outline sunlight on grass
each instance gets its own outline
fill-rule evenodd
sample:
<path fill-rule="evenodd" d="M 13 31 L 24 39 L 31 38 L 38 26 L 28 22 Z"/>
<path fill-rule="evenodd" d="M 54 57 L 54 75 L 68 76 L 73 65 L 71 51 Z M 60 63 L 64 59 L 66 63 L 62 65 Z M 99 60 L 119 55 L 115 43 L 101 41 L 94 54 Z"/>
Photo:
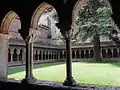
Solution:
<path fill-rule="evenodd" d="M 75 80 L 79 83 L 88 84 L 104 85 L 111 86 L 120 86 L 120 62 L 118 63 L 119 62 L 109 63 L 94 63 L 78 62 L 74 62 L 73 65 L 73 76 Z M 46 80 L 62 82 L 65 80 L 65 75 L 66 67 L 64 63 L 60 62 L 56 63 L 52 63 L 44 64 L 34 65 L 34 68 L 33 73 L 35 77 L 39 80 Z M 11 78 L 20 78 L 20 79 L 24 78 L 25 74 L 24 67 L 16 67 L 14 68 L 9 68 L 8 75 L 9 73 L 8 77 Z"/>

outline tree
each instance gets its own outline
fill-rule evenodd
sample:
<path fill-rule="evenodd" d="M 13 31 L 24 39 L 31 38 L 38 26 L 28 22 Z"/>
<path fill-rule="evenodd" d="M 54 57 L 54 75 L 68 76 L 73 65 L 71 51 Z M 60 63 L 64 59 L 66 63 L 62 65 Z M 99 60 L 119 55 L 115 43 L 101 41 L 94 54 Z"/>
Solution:
<path fill-rule="evenodd" d="M 86 4 L 81 7 L 77 16 L 76 24 L 78 25 L 78 32 L 77 32 L 78 34 L 75 40 L 77 42 L 84 42 L 88 40 L 91 40 L 93 42 L 94 48 L 94 54 L 95 58 L 97 61 L 101 61 L 100 52 L 100 35 L 105 35 L 109 36 L 109 34 L 114 28 L 113 23 L 112 25 L 113 21 L 111 17 L 111 13 L 112 13 L 110 5 L 107 0 L 89 0 Z"/>

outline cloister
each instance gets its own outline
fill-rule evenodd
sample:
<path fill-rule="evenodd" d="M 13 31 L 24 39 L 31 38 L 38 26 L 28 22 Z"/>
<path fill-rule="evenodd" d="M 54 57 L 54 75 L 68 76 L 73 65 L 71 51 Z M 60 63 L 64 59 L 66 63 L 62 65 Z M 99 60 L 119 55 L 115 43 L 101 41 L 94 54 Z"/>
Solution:
<path fill-rule="evenodd" d="M 4 82 L 8 80 L 7 75 L 7 68 L 8 66 L 21 65 L 25 64 L 25 78 L 21 81 L 22 83 L 33 84 L 37 81 L 34 76 L 32 72 L 33 63 L 55 62 L 56 61 L 66 61 L 66 78 L 64 82 L 63 81 L 63 85 L 68 86 L 73 86 L 77 84 L 72 76 L 72 61 L 94 61 L 94 51 L 93 44 L 91 43 L 77 44 L 71 45 L 71 40 L 75 38 L 75 34 L 77 30 L 75 25 L 76 17 L 78 11 L 85 3 L 89 1 L 90 0 L 40 0 L 34 1 L 32 0 L 26 3 L 22 0 L 16 0 L 18 1 L 10 0 L 4 0 L 0 5 L 0 80 Z M 52 10 L 54 9 L 58 16 L 58 21 L 55 26 L 59 29 L 63 39 L 64 39 L 65 44 L 63 45 L 53 45 L 52 42 L 50 34 L 52 29 L 50 29 L 49 24 L 47 25 L 38 24 L 39 21 L 43 14 Z M 117 44 L 111 41 L 110 41 L 108 42 L 101 42 L 101 47 L 100 54 L 103 62 L 104 61 L 119 61 L 120 59 L 120 47 L 116 45 Z M 118 27 L 119 29 L 120 21 L 120 16 L 118 8 L 120 3 L 119 0 L 111 0 L 107 2 L 110 2 L 111 6 L 110 6 L 113 11 L 112 15 L 111 16 Z M 18 29 L 17 33 L 19 33 L 19 38 L 11 38 L 10 32 L 11 28 L 11 24 L 16 18 L 19 19 L 20 23 L 20 27 L 16 29 Z M 41 36 L 48 39 L 46 39 L 41 40 L 45 42 L 48 44 L 45 44 L 39 41 L 40 37 Z M 7 6 L 5 2 L 9 3 Z M 18 37 L 15 35 L 16 31 L 13 36 Z M 56 32 L 52 35 L 55 36 Z M 2 6 L 2 5 L 6 5 L 6 6 Z"/>
<path fill-rule="evenodd" d="M 33 61 L 34 59 L 33 63 L 51 62 L 54 61 L 61 61 L 65 60 L 66 56 L 66 52 L 64 48 L 62 49 L 53 49 L 43 48 L 35 47 L 33 53 L 34 51 L 33 56 Z M 85 47 L 79 45 L 76 49 L 76 47 L 72 49 L 72 59 L 75 61 L 94 61 L 94 52 L 93 47 L 92 45 L 88 45 L 84 46 Z M 19 65 L 25 64 L 25 47 L 10 46 L 8 54 L 8 66 Z M 101 56 L 103 61 L 119 61 L 120 55 L 120 48 L 117 48 L 116 45 L 111 45 L 113 46 L 102 46 L 101 51 Z"/>

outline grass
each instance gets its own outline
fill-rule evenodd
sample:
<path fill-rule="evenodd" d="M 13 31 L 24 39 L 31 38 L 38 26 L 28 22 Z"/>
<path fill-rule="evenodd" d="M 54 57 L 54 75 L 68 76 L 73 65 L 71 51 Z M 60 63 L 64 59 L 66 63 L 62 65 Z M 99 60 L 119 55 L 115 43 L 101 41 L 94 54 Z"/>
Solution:
<path fill-rule="evenodd" d="M 73 75 L 74 79 L 78 82 L 76 83 L 89 84 L 101 85 L 108 86 L 120 86 L 120 62 L 111 62 L 105 63 L 95 62 L 97 63 L 93 62 L 74 62 L 72 63 L 73 67 Z M 66 70 L 66 66 L 64 62 L 59 62 L 55 63 L 51 63 L 43 64 L 34 65 L 33 73 L 35 77 L 39 80 L 45 80 L 54 81 L 63 82 L 65 80 Z M 11 78 L 20 78 L 20 79 L 24 78 L 25 74 L 24 67 L 9 67 L 8 70 L 8 77 Z"/>

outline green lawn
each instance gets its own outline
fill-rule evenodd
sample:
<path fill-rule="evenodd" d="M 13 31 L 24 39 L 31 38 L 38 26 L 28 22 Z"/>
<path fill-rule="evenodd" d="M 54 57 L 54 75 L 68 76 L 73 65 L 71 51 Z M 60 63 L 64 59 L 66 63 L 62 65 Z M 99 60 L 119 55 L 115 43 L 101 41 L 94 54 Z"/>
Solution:
<path fill-rule="evenodd" d="M 90 84 L 102 85 L 113 86 L 120 86 L 120 62 L 103 63 L 96 63 L 92 62 L 94 63 L 86 62 L 74 62 L 73 65 L 73 76 L 75 80 L 79 83 Z M 39 80 L 49 80 L 54 81 L 63 82 L 65 78 L 65 71 L 66 71 L 65 69 L 66 67 L 64 62 L 58 62 L 56 63 L 52 63 L 44 64 L 34 65 L 34 69 L 33 72 L 35 77 Z M 13 67 L 9 68 L 8 69 L 8 77 L 11 78 L 20 78 L 20 79 L 24 78 L 25 74 L 24 67 L 17 67 L 11 68 Z"/>

